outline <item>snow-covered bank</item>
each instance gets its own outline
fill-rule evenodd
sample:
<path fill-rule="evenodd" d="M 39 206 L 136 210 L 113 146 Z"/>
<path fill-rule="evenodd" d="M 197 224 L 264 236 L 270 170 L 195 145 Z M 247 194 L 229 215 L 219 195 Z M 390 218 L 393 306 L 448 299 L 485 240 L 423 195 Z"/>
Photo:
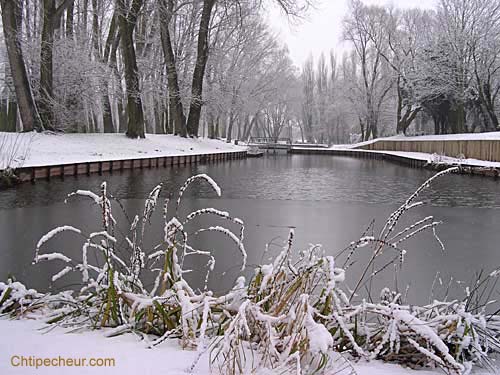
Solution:
<path fill-rule="evenodd" d="M 334 145 L 329 149 L 346 149 L 357 148 L 371 144 L 380 141 L 464 141 L 471 140 L 469 141 L 490 140 L 500 140 L 500 131 L 498 132 L 468 133 L 437 135 L 406 136 L 402 134 L 398 135 L 373 139 L 366 141 L 350 144 L 342 144 Z"/>
<path fill-rule="evenodd" d="M 43 133 L 0 133 L 0 171 L 7 165 L 13 168 L 75 163 L 84 162 L 161 157 L 166 156 L 201 154 L 241 151 L 246 148 L 226 143 L 222 141 L 203 138 L 183 138 L 178 136 L 147 134 L 145 139 L 131 139 L 122 134 L 65 134 Z"/>
<path fill-rule="evenodd" d="M 97 331 L 71 332 L 58 327 L 47 332 L 39 329 L 45 326 L 40 321 L 26 320 L 14 321 L 4 318 L 0 320 L 0 330 L 3 340 L 0 341 L 0 373 L 5 375 L 16 374 L 96 374 L 104 373 L 109 375 L 148 374 L 167 374 L 171 375 L 190 374 L 210 374 L 209 353 L 205 352 L 198 361 L 193 371 L 189 371 L 199 354 L 195 351 L 182 350 L 176 340 L 170 340 L 153 349 L 147 349 L 144 341 L 132 334 L 128 334 L 111 338 L 104 337 L 103 331 Z M 33 356 L 39 358 L 56 358 L 60 357 L 71 358 L 115 358 L 115 367 L 38 367 L 13 367 L 11 361 L 13 356 Z M 354 363 L 357 375 L 435 375 L 443 373 L 437 370 L 426 370 L 416 371 L 392 364 L 388 364 L 377 361 Z M 485 372 L 477 372 L 485 375 L 491 373 Z M 14 363 L 19 363 L 15 357 Z"/>
<path fill-rule="evenodd" d="M 405 158 L 424 161 L 433 164 L 456 165 L 460 165 L 470 167 L 499 168 L 500 168 L 500 162 L 494 162 L 483 160 L 468 158 L 461 159 L 448 156 L 417 152 L 391 151 L 365 150 L 358 149 L 355 151 L 378 153 L 397 156 Z"/>
<path fill-rule="evenodd" d="M 372 143 L 378 141 L 447 141 L 455 141 L 478 140 L 500 140 L 500 131 L 496 132 L 470 133 L 449 134 L 437 135 L 406 136 L 402 134 L 387 137 L 383 137 L 370 140 L 353 144 L 339 145 L 334 145 L 333 148 L 337 147 L 350 148 L 354 147 L 358 147 Z"/>
<path fill-rule="evenodd" d="M 342 144 L 330 146 L 329 150 L 351 150 L 359 152 L 379 153 L 396 156 L 409 159 L 424 161 L 432 164 L 455 165 L 460 165 L 468 167 L 495 168 L 500 168 L 500 162 L 495 162 L 471 158 L 460 158 L 444 155 L 421 152 L 405 151 L 373 150 L 368 150 L 360 147 L 366 146 L 381 141 L 474 141 L 487 140 L 491 141 L 500 140 L 500 132 L 488 132 L 484 133 L 470 133 L 460 134 L 438 135 L 410 136 L 398 135 L 390 137 L 385 137 L 357 143 L 353 144 Z M 309 147 L 306 149 L 323 150 L 325 148 L 317 147 L 319 148 Z"/>
<path fill-rule="evenodd" d="M 500 140 L 500 131 L 496 132 L 470 133 L 435 135 L 408 136 L 402 135 L 402 134 L 390 137 L 377 139 L 380 140 L 397 140 L 420 141 L 426 141 L 435 140 L 440 141 L 475 140 Z"/>
<path fill-rule="evenodd" d="M 328 154 L 332 150 L 336 150 L 346 152 L 352 151 L 358 153 L 374 153 L 397 156 L 405 159 L 423 161 L 430 164 L 455 165 L 461 165 L 465 167 L 494 168 L 500 168 L 500 162 L 494 162 L 483 160 L 468 158 L 461 159 L 442 155 L 433 154 L 418 152 L 392 151 L 359 149 L 352 147 L 354 145 L 336 145 L 338 146 L 333 146 L 327 149 L 323 148 L 317 148 L 309 147 L 305 148 L 297 147 L 294 150 L 308 151 L 321 154 L 322 153 Z"/>

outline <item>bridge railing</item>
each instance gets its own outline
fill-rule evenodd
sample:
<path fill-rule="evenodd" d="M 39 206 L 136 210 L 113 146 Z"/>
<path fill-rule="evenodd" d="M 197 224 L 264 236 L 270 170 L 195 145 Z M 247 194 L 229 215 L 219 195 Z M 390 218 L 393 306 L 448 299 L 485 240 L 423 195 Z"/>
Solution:
<path fill-rule="evenodd" d="M 249 143 L 252 144 L 279 144 L 292 145 L 292 140 L 289 138 L 280 138 L 260 137 L 250 137 Z"/>

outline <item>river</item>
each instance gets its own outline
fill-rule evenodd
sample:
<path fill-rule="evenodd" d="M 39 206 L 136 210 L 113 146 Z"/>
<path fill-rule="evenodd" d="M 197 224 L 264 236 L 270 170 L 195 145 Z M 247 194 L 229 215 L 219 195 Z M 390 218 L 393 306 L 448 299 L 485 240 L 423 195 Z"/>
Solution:
<path fill-rule="evenodd" d="M 88 232 L 100 231 L 101 220 L 99 212 L 87 199 L 77 198 L 64 203 L 67 194 L 79 188 L 98 192 L 101 181 L 107 181 L 109 192 L 119 199 L 128 215 L 142 211 L 144 197 L 161 181 L 164 185 L 163 197 L 176 192 L 186 179 L 194 174 L 207 173 L 222 187 L 222 198 L 217 198 L 207 183 L 197 183 L 187 190 L 181 209 L 181 214 L 204 207 L 213 207 L 227 211 L 245 221 L 245 246 L 248 253 L 248 269 L 243 273 L 251 278 L 253 265 L 265 263 L 282 248 L 291 228 L 295 231 L 294 250 L 299 251 L 313 244 L 322 244 L 326 253 L 334 255 L 361 236 L 364 230 L 375 220 L 375 233 L 379 232 L 389 214 L 402 204 L 409 195 L 434 173 L 426 170 L 412 169 L 385 161 L 316 155 L 267 155 L 263 158 L 166 168 L 135 170 L 98 176 L 58 179 L 27 184 L 0 192 L 0 280 L 12 275 L 29 286 L 41 290 L 57 290 L 79 281 L 75 273 L 52 284 L 49 277 L 64 267 L 59 261 L 32 265 L 36 243 L 43 234 L 60 225 L 72 225 Z M 406 260 L 397 277 L 397 287 L 403 292 L 408 285 L 408 302 L 421 303 L 431 298 L 444 298 L 449 280 L 453 277 L 450 297 L 459 297 L 463 288 L 456 281 L 468 282 L 481 270 L 490 271 L 500 265 L 500 181 L 467 175 L 447 175 L 434 183 L 420 198 L 428 204 L 410 211 L 401 221 L 401 228 L 430 214 L 444 223 L 436 230 L 446 248 L 444 253 L 431 233 L 424 233 L 406 243 Z M 215 271 L 209 281 L 209 287 L 217 291 L 228 289 L 240 273 L 241 257 L 233 243 L 221 235 L 208 234 L 199 236 L 195 243 L 198 247 L 213 250 L 216 260 Z M 66 233 L 46 244 L 42 252 L 63 252 L 76 259 L 81 258 L 82 238 Z M 185 277 L 201 289 L 205 277 L 207 258 L 199 257 L 185 263 L 193 271 Z M 154 245 L 161 241 L 163 226 L 161 212 L 156 212 L 143 247 L 149 253 Z M 347 282 L 351 287 L 368 256 L 369 248 L 362 248 L 348 272 Z M 378 293 L 383 286 L 396 287 L 394 273 L 391 268 L 378 276 L 372 293 Z M 201 218 L 196 225 L 223 225 L 219 219 Z M 128 224 L 116 205 L 114 209 L 121 228 L 125 231 Z M 442 285 L 431 297 L 431 285 Z"/>

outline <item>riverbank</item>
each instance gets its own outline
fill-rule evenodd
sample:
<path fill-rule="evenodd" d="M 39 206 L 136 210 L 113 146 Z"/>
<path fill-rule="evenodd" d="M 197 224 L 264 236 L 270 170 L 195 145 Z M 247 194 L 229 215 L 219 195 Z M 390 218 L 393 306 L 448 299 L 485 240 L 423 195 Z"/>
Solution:
<path fill-rule="evenodd" d="M 376 139 L 372 141 L 354 145 L 353 148 L 362 149 L 373 151 L 379 151 L 404 152 L 407 156 L 421 158 L 429 157 L 426 155 L 437 155 L 444 158 L 441 162 L 449 164 L 455 164 L 457 159 L 463 165 L 487 167 L 497 168 L 500 164 L 500 132 L 489 132 L 487 133 L 457 134 L 445 135 L 437 135 L 417 136 L 407 137 L 400 135 L 393 137 Z"/>
<path fill-rule="evenodd" d="M 46 330 L 40 330 L 45 326 L 42 322 L 33 320 L 13 320 L 0 319 L 0 331 L 7 340 L 3 340 L 0 344 L 0 374 L 31 374 L 35 371 L 39 374 L 96 374 L 104 372 L 108 375 L 147 374 L 154 374 L 166 370 L 169 375 L 193 374 L 200 375 L 207 375 L 216 371 L 216 367 L 211 371 L 210 367 L 209 350 L 202 352 L 181 349 L 177 340 L 171 339 L 152 349 L 146 348 L 147 342 L 142 338 L 133 334 L 126 334 L 116 337 L 105 337 L 104 330 L 96 331 L 84 331 L 70 332 L 71 330 L 53 326 Z M 62 366 L 54 367 L 13 367 L 11 361 L 18 365 L 18 358 L 13 356 L 33 356 L 39 358 L 61 358 L 109 359 L 114 360 L 114 367 L 111 362 L 108 366 L 96 367 L 66 367 Z M 352 363 L 357 375 L 435 375 L 442 374 L 441 370 L 412 370 L 398 365 L 385 363 L 378 361 Z M 479 375 L 487 375 L 491 373 L 478 371 L 473 373 Z M 346 368 L 340 375 L 350 373 Z M 262 374 L 272 375 L 272 373 L 262 371 Z"/>
<path fill-rule="evenodd" d="M 406 137 L 402 135 L 377 139 L 349 145 L 335 145 L 329 148 L 319 147 L 294 147 L 291 153 L 302 154 L 322 154 L 384 160 L 388 160 L 412 167 L 438 170 L 453 166 L 461 166 L 460 173 L 496 177 L 500 176 L 500 132 L 420 136 Z M 477 154 L 478 158 L 470 157 Z"/>
<path fill-rule="evenodd" d="M 43 178 L 59 177 L 126 170 L 127 169 L 161 167 L 237 159 L 246 157 L 246 148 L 226 143 L 222 141 L 202 138 L 185 138 L 169 135 L 158 135 L 148 134 L 146 139 L 131 139 L 122 134 L 73 134 L 33 133 L 0 133 L 0 170 L 15 171 L 16 182 L 33 181 Z"/>
<path fill-rule="evenodd" d="M 145 139 L 131 139 L 122 134 L 68 134 L 44 132 L 40 133 L 0 133 L 0 170 L 8 167 L 14 169 L 25 167 L 34 167 L 104 161 L 158 158 L 170 156 L 185 156 L 244 151 L 244 147 L 226 143 L 222 141 L 203 138 L 183 138 L 178 136 L 166 135 L 147 134 Z"/>

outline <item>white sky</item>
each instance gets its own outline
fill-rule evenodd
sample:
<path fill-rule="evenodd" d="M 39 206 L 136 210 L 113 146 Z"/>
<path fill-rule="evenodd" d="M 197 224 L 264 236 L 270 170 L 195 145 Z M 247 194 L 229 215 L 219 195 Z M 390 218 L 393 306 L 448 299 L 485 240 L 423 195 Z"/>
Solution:
<path fill-rule="evenodd" d="M 343 52 L 349 45 L 341 40 L 342 34 L 342 21 L 348 10 L 348 0 L 316 0 L 317 4 L 316 9 L 312 9 L 308 17 L 298 25 L 290 25 L 286 17 L 276 8 L 269 9 L 268 21 L 272 28 L 279 33 L 281 40 L 287 44 L 289 49 L 291 58 L 299 68 L 311 53 L 315 59 L 323 52 L 327 55 L 331 49 L 338 52 Z M 414 7 L 427 8 L 435 8 L 436 0 L 362 0 L 366 4 L 376 4 L 381 5 L 392 4 L 401 8 L 410 8 Z"/>

